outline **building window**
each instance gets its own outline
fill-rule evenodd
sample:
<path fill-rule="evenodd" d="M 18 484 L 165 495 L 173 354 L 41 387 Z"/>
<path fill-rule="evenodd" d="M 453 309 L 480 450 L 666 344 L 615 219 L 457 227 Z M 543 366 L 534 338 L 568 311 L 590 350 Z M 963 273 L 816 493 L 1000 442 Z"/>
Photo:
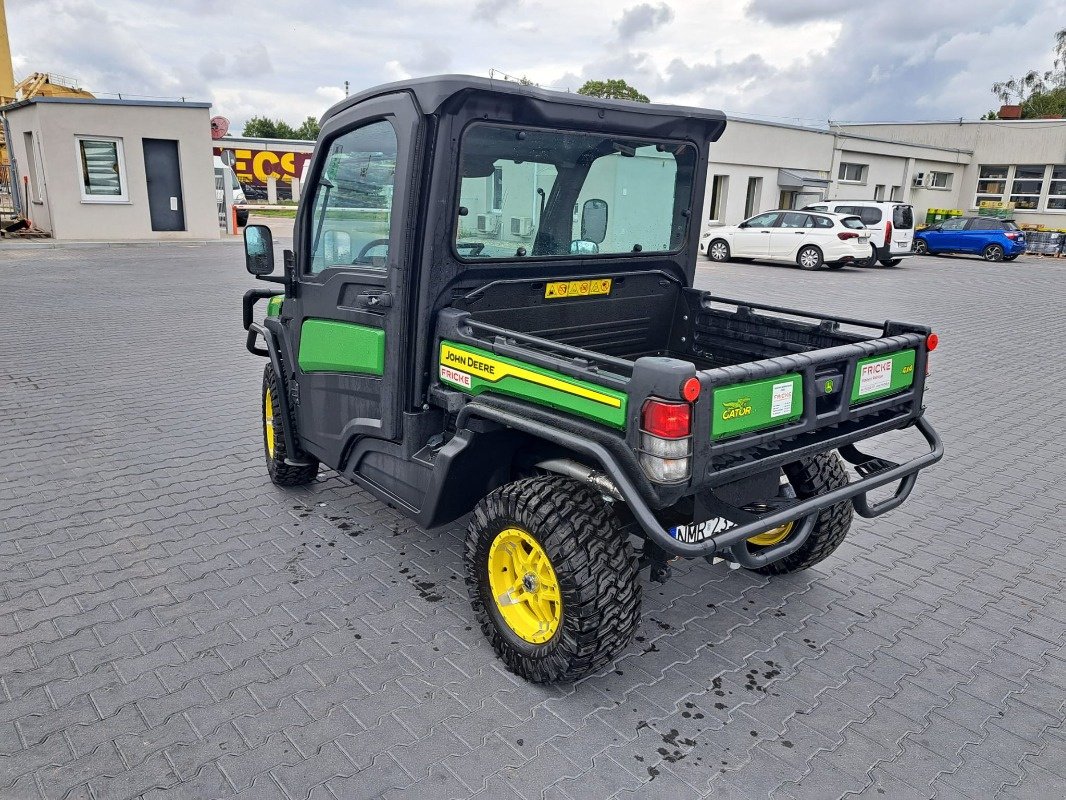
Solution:
<path fill-rule="evenodd" d="M 1045 165 L 1019 165 L 1015 167 L 1014 176 L 1011 186 L 1010 202 L 1019 210 L 1036 210 L 1043 189 Z"/>
<path fill-rule="evenodd" d="M 495 213 L 501 213 L 503 205 L 503 170 L 501 166 L 496 166 L 491 177 L 492 184 L 491 187 L 491 211 Z"/>
<path fill-rule="evenodd" d="M 1058 165 L 1052 167 L 1051 180 L 1049 184 L 1048 197 L 1046 207 L 1047 211 L 1066 211 L 1066 165 Z"/>
<path fill-rule="evenodd" d="M 759 204 L 761 190 L 762 178 L 756 177 L 749 177 L 747 187 L 744 216 L 745 219 L 753 215 Z"/>
<path fill-rule="evenodd" d="M 890 201 L 894 202 L 898 202 L 902 200 L 902 186 L 892 186 L 890 193 Z"/>
<path fill-rule="evenodd" d="M 864 183 L 868 165 L 855 163 L 841 162 L 839 167 L 838 178 L 841 182 L 856 183 Z"/>
<path fill-rule="evenodd" d="M 874 201 L 880 202 L 884 200 L 885 185 L 876 185 L 874 192 Z"/>
<path fill-rule="evenodd" d="M 93 137 L 76 137 L 78 161 L 81 172 L 81 198 L 83 202 L 128 202 L 127 188 L 122 141 L 117 138 Z"/>
<path fill-rule="evenodd" d="M 724 175 L 713 175 L 712 182 L 711 200 L 709 212 L 709 220 L 721 220 L 725 209 L 725 202 L 728 183 L 728 176 Z"/>
<path fill-rule="evenodd" d="M 977 193 L 975 198 L 974 207 L 979 207 L 982 201 L 1002 202 L 1006 187 L 1006 180 L 1008 172 L 1008 167 L 1004 165 L 985 165 L 980 167 L 977 185 Z"/>
<path fill-rule="evenodd" d="M 938 172 L 934 171 L 929 173 L 928 186 L 935 189 L 950 189 L 952 184 L 953 174 L 946 172 Z"/>

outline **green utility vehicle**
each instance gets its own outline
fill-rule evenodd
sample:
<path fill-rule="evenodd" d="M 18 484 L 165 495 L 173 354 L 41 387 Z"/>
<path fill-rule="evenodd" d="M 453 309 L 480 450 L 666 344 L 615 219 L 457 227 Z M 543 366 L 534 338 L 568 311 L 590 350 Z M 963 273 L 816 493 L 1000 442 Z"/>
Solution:
<path fill-rule="evenodd" d="M 284 487 L 309 483 L 323 463 L 430 528 L 471 514 L 465 549 L 468 588 L 481 628 L 509 669 L 533 681 L 571 680 L 605 665 L 628 644 L 640 620 L 641 567 L 665 581 L 675 557 L 718 559 L 771 575 L 816 565 L 842 543 L 855 512 L 871 518 L 904 502 L 920 470 L 942 458 L 942 444 L 922 413 L 927 360 L 937 338 L 924 326 L 898 322 L 879 324 L 720 297 L 692 288 L 709 149 L 727 123 L 718 111 L 603 100 L 461 75 L 389 84 L 347 98 L 326 112 L 296 217 L 293 249 L 284 251 L 284 274 L 275 276 L 270 229 L 252 225 L 244 232 L 248 270 L 276 287 L 249 290 L 243 301 L 248 350 L 267 358 L 262 387 L 265 456 L 271 480 Z M 865 454 L 857 444 L 878 434 L 912 426 L 925 438 L 920 451 L 903 464 Z M 866 498 L 870 489 L 898 483 L 895 494 L 877 503 Z M 253 312 L 267 298 L 265 320 Z"/>

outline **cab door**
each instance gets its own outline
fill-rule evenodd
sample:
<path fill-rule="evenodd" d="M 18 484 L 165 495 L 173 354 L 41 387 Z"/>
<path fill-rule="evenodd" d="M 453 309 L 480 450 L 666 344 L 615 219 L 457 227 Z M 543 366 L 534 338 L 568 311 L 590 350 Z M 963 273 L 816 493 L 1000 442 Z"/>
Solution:
<path fill-rule="evenodd" d="M 283 315 L 292 332 L 297 426 L 302 446 L 330 467 L 339 468 L 349 445 L 360 436 L 389 440 L 399 439 L 405 391 L 405 298 L 413 244 L 405 209 L 411 207 L 412 167 L 419 117 L 408 94 L 395 94 L 362 103 L 331 118 L 319 138 L 295 229 L 295 297 L 286 300 Z"/>

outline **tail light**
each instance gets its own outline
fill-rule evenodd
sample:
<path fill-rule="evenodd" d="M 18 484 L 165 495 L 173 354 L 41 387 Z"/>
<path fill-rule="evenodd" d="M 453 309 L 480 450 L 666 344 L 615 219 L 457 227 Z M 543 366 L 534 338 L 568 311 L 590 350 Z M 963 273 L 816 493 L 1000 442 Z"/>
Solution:
<path fill-rule="evenodd" d="M 839 232 L 837 235 L 839 239 L 845 241 L 851 239 L 855 239 L 859 238 L 859 234 L 853 231 L 848 231 L 844 232 Z"/>
<path fill-rule="evenodd" d="M 1010 231 L 1005 234 L 1006 238 L 1013 240 L 1018 240 L 1021 236 L 1020 232 Z"/>
<path fill-rule="evenodd" d="M 687 403 L 672 402 L 651 398 L 643 406 L 641 416 L 640 443 L 640 463 L 645 472 L 652 481 L 659 483 L 674 483 L 686 480 L 690 476 L 692 412 L 691 406 Z"/>
<path fill-rule="evenodd" d="M 890 246 L 892 233 L 893 231 L 893 226 L 891 221 L 886 221 L 885 231 L 884 246 Z"/>

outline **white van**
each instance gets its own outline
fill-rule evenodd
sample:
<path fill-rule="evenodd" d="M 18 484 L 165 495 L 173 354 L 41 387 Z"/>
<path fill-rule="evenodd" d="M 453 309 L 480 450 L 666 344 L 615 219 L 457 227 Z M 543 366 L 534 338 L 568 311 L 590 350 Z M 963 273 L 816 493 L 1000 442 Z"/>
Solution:
<path fill-rule="evenodd" d="M 912 205 L 896 202 L 882 202 L 870 200 L 850 200 L 838 199 L 805 206 L 804 210 L 830 212 L 858 216 L 872 233 L 871 240 L 872 258 L 863 263 L 855 262 L 856 265 L 871 266 L 878 262 L 885 266 L 896 266 L 905 258 L 911 255 L 914 231 L 914 218 Z"/>
<path fill-rule="evenodd" d="M 216 203 L 223 203 L 224 190 L 220 189 L 219 179 L 229 180 L 233 191 L 234 204 L 237 208 L 237 222 L 239 227 L 247 224 L 248 214 L 248 209 L 243 207 L 248 203 L 243 190 L 232 168 L 224 163 L 220 156 L 214 156 L 214 171 L 216 179 Z"/>

